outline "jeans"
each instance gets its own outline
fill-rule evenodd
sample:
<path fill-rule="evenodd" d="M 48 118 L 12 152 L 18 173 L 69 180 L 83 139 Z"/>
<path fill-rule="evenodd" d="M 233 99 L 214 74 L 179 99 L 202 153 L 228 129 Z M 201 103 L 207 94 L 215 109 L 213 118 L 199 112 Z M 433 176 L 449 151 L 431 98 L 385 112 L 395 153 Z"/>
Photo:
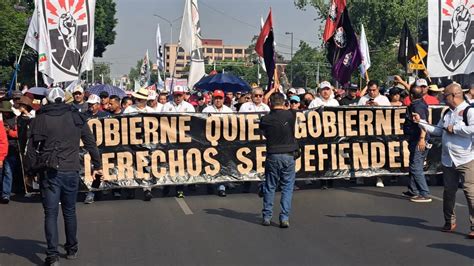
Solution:
<path fill-rule="evenodd" d="M 10 198 L 12 186 L 14 172 L 17 166 L 18 162 L 16 155 L 10 155 L 8 156 L 7 156 L 4 162 L 2 180 L 2 198 Z"/>
<path fill-rule="evenodd" d="M 264 195 L 263 200 L 263 206 L 262 215 L 264 220 L 271 220 L 273 211 L 273 205 L 275 192 L 279 182 L 281 187 L 281 198 L 280 202 L 281 212 L 279 217 L 280 221 L 288 221 L 291 209 L 291 205 L 293 190 L 295 179 L 295 161 L 293 155 L 284 153 L 286 154 L 267 154 L 265 165 L 265 180 L 263 184 L 263 191 Z"/>
<path fill-rule="evenodd" d="M 470 162 L 462 165 L 447 167 L 443 167 L 444 190 L 443 195 L 443 210 L 444 216 L 446 223 L 455 224 L 456 222 L 455 208 L 456 198 L 456 193 L 458 189 L 459 181 L 461 180 L 468 207 L 470 224 L 472 229 L 474 226 L 474 160 Z"/>
<path fill-rule="evenodd" d="M 424 162 L 426 157 L 428 153 L 428 148 L 423 151 L 419 151 L 417 148 L 417 142 L 409 144 L 410 157 L 409 155 L 409 174 L 410 178 L 408 186 L 408 191 L 414 195 L 419 195 L 425 197 L 429 196 L 430 192 L 425 176 L 424 171 Z"/>
<path fill-rule="evenodd" d="M 63 214 L 64 224 L 66 236 L 66 243 L 63 247 L 69 252 L 75 252 L 78 248 L 78 242 L 76 236 L 77 231 L 76 208 L 76 204 L 79 182 L 79 175 L 77 171 L 48 171 L 46 176 L 41 178 L 40 186 L 45 217 L 45 234 L 47 242 L 47 250 L 46 252 L 47 258 L 51 258 L 58 257 L 58 229 L 57 220 L 60 201 Z"/>

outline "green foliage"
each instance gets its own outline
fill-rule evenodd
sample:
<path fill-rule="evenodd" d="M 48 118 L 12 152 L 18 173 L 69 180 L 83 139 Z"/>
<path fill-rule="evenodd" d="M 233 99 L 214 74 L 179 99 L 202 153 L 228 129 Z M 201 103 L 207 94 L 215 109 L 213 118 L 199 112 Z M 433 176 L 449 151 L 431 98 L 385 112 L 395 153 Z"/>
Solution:
<path fill-rule="evenodd" d="M 129 72 L 128 77 L 131 83 L 131 87 L 135 86 L 134 85 L 134 80 L 139 80 L 140 72 L 141 67 L 143 62 L 143 59 L 139 59 L 141 60 L 138 60 L 136 66 L 131 68 Z M 156 83 L 158 79 L 157 75 L 157 71 L 153 70 L 152 69 L 150 78 L 151 84 L 152 84 Z M 152 68 L 153 63 L 151 62 L 153 61 L 149 60 L 150 67 Z"/>
<path fill-rule="evenodd" d="M 356 32 L 359 32 L 361 24 L 364 25 L 371 53 L 372 66 L 369 70 L 371 80 L 374 79 L 384 80 L 387 75 L 399 74 L 402 68 L 397 62 L 396 56 L 400 34 L 404 21 L 406 18 L 415 39 L 417 35 L 416 26 L 418 16 L 418 36 L 419 42 L 428 40 L 427 30 L 427 0 L 368 1 L 348 0 L 347 5 L 352 24 Z M 304 9 L 311 5 L 316 11 L 316 18 L 324 22 L 326 18 L 328 10 L 328 5 L 327 1 L 319 0 L 295 0 L 294 3 L 299 8 Z"/>
<path fill-rule="evenodd" d="M 287 67 L 288 76 L 292 68 L 293 74 L 293 87 L 316 87 L 317 83 L 317 78 L 318 64 L 319 62 L 319 69 L 320 81 L 326 79 L 330 79 L 330 69 L 328 69 L 325 55 L 325 51 L 310 47 L 305 41 L 301 41 L 299 46 L 299 50 L 294 54 L 293 59 Z"/>
<path fill-rule="evenodd" d="M 105 51 L 107 46 L 114 44 L 116 33 L 114 29 L 117 23 L 117 19 L 115 18 L 116 10 L 116 3 L 112 0 L 97 0 L 96 4 L 95 15 L 95 44 L 94 57 L 101 57 Z"/>

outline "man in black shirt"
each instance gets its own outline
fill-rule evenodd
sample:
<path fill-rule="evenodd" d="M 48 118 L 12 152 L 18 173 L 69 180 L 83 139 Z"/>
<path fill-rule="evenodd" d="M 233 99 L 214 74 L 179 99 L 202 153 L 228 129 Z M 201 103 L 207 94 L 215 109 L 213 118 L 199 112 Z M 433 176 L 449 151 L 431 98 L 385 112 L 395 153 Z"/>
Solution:
<path fill-rule="evenodd" d="M 279 219 L 281 228 L 289 228 L 289 216 L 291 209 L 291 205 L 293 190 L 295 179 L 295 162 L 294 153 L 299 149 L 294 134 L 296 119 L 296 112 L 285 109 L 284 94 L 277 93 L 270 96 L 271 112 L 267 115 L 262 117 L 260 123 L 260 127 L 266 139 L 266 146 L 267 152 L 265 164 L 265 181 L 263 185 L 263 208 L 262 213 L 263 219 L 262 224 L 269 227 L 272 216 L 274 196 L 279 183 L 281 186 L 281 211 Z"/>
<path fill-rule="evenodd" d="M 358 89 L 357 85 L 353 84 L 352 83 L 346 91 L 346 94 L 339 102 L 340 105 L 343 106 L 353 105 L 357 105 L 359 100 L 360 100 L 360 97 L 357 96 Z"/>

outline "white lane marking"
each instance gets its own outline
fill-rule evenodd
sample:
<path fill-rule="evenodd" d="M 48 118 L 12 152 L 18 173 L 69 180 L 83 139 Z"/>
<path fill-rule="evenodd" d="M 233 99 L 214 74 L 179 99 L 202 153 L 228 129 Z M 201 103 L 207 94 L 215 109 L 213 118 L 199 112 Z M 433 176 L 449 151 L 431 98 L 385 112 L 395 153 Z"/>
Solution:
<path fill-rule="evenodd" d="M 431 198 L 442 202 L 444 200 L 441 198 L 436 196 L 430 195 Z M 460 203 L 455 203 L 455 206 L 462 207 L 466 207 L 468 206 Z"/>
<path fill-rule="evenodd" d="M 184 199 L 180 198 L 175 198 L 180 207 L 183 211 L 185 215 L 192 215 L 193 213 L 188 205 L 185 201 Z"/>

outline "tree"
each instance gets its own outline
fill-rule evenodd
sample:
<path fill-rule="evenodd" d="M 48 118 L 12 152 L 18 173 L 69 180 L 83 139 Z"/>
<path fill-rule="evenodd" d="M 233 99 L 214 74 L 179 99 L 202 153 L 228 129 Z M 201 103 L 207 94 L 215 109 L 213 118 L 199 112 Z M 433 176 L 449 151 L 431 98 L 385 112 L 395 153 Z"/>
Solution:
<path fill-rule="evenodd" d="M 112 0 L 97 0 L 96 4 L 95 15 L 95 44 L 94 57 L 102 57 L 104 52 L 106 51 L 106 47 L 112 44 L 114 44 L 115 40 L 116 33 L 114 29 L 117 23 L 117 19 L 115 18 L 116 10 L 116 3 Z"/>
<path fill-rule="evenodd" d="M 317 87 L 318 64 L 319 66 L 319 72 L 320 82 L 324 79 L 329 80 L 331 79 L 331 73 L 327 63 L 325 55 L 325 51 L 317 48 L 313 48 L 309 46 L 305 41 L 301 41 L 299 46 L 299 50 L 295 53 L 291 62 L 287 67 L 288 71 L 293 68 L 293 86 L 298 87 Z"/>
<path fill-rule="evenodd" d="M 131 68 L 129 72 L 128 77 L 131 83 L 130 85 L 133 87 L 134 85 L 134 80 L 139 81 L 140 71 L 143 61 L 143 59 L 139 59 L 141 60 L 138 60 L 136 66 Z M 151 70 L 150 81 L 151 85 L 152 84 L 156 83 L 158 79 L 156 70 Z M 150 66 L 154 65 L 153 64 L 151 60 L 149 60 L 149 61 Z"/>
<path fill-rule="evenodd" d="M 405 18 L 416 37 L 416 28 L 418 28 L 418 42 L 427 41 L 428 37 L 427 32 L 427 1 L 417 0 L 391 1 L 348 1 L 347 5 L 353 26 L 356 31 L 360 31 L 360 25 L 364 24 L 369 45 L 371 52 L 372 66 L 369 70 L 371 80 L 374 79 L 384 80 L 387 75 L 399 74 L 402 70 L 401 66 L 397 64 L 396 55 L 401 31 Z M 295 0 L 295 5 L 299 8 L 304 9 L 310 6 L 315 7 L 317 19 L 325 21 L 328 10 L 328 2 L 319 0 Z M 418 20 L 418 27 L 415 26 Z"/>

